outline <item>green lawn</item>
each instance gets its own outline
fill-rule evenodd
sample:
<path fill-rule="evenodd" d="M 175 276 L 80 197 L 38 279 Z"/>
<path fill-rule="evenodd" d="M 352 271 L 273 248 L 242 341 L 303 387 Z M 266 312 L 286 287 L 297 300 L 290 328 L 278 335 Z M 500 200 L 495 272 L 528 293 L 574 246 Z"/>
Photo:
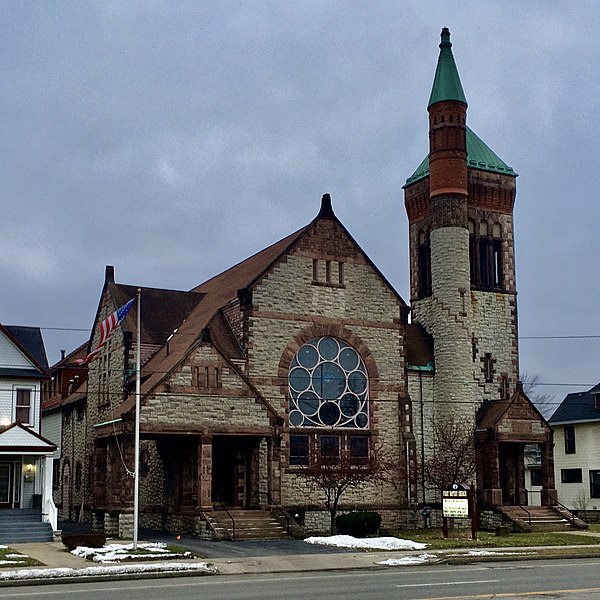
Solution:
<path fill-rule="evenodd" d="M 10 569 L 18 567 L 25 567 L 42 565 L 38 561 L 20 553 L 10 548 L 0 546 L 0 568 L 6 568 Z"/>
<path fill-rule="evenodd" d="M 529 533 L 514 533 L 507 536 L 497 536 L 493 533 L 487 532 L 478 532 L 476 541 L 471 539 L 470 532 L 461 530 L 459 538 L 456 531 L 452 532 L 452 536 L 444 540 L 441 529 L 429 529 L 427 530 L 406 530 L 396 531 L 395 535 L 400 538 L 407 539 L 428 544 L 428 549 L 477 548 L 491 548 L 537 546 L 585 545 L 594 544 L 600 546 L 600 538 L 593 538 L 581 535 L 551 532 Z"/>

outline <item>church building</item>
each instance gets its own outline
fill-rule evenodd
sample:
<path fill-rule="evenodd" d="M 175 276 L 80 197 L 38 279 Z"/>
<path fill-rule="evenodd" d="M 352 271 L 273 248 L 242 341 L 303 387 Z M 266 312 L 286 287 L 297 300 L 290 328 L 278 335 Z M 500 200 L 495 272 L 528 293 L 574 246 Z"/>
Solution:
<path fill-rule="evenodd" d="M 406 527 L 422 505 L 439 502 L 439 487 L 431 474 L 434 462 L 447 460 L 443 429 L 455 431 L 471 444 L 473 462 L 464 482 L 476 484 L 480 509 L 490 511 L 512 504 L 552 504 L 555 497 L 551 429 L 519 386 L 519 361 L 513 220 L 516 174 L 467 125 L 467 102 L 454 60 L 448 30 L 444 28 L 429 105 L 429 154 L 403 185 L 409 226 L 410 307 L 399 295 L 337 217 L 329 194 L 324 194 L 317 216 L 306 226 L 189 291 L 141 288 L 141 304 L 135 304 L 89 364 L 84 404 L 84 416 L 70 422 L 70 435 L 83 441 L 66 460 L 81 467 L 77 502 L 96 527 L 125 533 L 132 520 L 137 315 L 141 321 L 140 525 L 215 537 L 242 513 L 276 510 L 292 516 L 309 531 L 327 531 L 330 521 L 315 474 L 319 469 L 360 470 L 385 465 L 386 476 L 353 485 L 340 497 L 339 510 L 376 510 L 382 515 L 384 528 Z M 88 352 L 101 345 L 100 323 L 134 297 L 139 287 L 117 283 L 114 268 L 108 266 Z M 542 452 L 542 495 L 527 498 L 523 455 L 525 444 L 539 444 Z"/>

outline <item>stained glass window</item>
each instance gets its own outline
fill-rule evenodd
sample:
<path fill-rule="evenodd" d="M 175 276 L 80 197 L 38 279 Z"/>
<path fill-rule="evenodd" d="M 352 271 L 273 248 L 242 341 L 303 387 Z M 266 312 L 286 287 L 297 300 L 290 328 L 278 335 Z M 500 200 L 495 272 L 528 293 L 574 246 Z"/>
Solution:
<path fill-rule="evenodd" d="M 299 349 L 291 363 L 288 379 L 290 395 L 290 412 L 289 419 L 291 427 L 337 427 L 363 429 L 368 428 L 368 379 L 365 365 L 356 350 L 341 340 L 328 336 L 311 339 Z"/>

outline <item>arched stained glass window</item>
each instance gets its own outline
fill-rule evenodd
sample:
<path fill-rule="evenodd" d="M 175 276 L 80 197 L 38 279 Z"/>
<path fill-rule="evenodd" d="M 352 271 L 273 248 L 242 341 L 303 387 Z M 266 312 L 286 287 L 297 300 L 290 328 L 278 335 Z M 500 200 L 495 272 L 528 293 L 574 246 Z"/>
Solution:
<path fill-rule="evenodd" d="M 290 397 L 289 420 L 291 427 L 337 427 L 363 429 L 368 428 L 368 379 L 365 365 L 356 350 L 341 340 L 328 336 L 311 339 L 299 349 L 291 363 L 288 378 Z"/>

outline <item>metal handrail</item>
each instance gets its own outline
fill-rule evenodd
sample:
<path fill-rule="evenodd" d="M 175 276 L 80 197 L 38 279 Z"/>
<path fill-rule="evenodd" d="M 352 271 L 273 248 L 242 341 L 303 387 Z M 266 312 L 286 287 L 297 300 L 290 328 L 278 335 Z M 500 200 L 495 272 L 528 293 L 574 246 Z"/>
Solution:
<path fill-rule="evenodd" d="M 532 524 L 531 517 L 531 513 L 523 506 L 519 504 L 518 503 L 519 508 L 520 508 L 527 513 L 528 517 L 528 523 L 530 527 Z"/>
<path fill-rule="evenodd" d="M 576 527 L 575 521 L 575 517 L 571 511 L 564 505 L 558 501 L 556 497 L 552 496 L 550 493 L 543 489 L 540 489 L 541 493 L 544 494 L 550 499 L 558 505 L 562 507 L 567 513 L 567 516 L 568 520 L 570 516 L 571 525 L 572 524 L 574 528 L 575 527 Z"/>
<path fill-rule="evenodd" d="M 222 510 L 224 510 L 232 522 L 232 540 L 235 541 L 235 521 L 233 517 L 222 501 L 218 501 L 214 503 L 217 504 L 221 506 Z"/>
<path fill-rule="evenodd" d="M 258 492 L 259 497 L 263 495 L 267 497 L 267 501 L 274 506 L 285 519 L 286 521 L 286 529 L 288 536 L 291 536 L 290 518 L 288 514 L 276 503 L 272 497 L 269 492 Z"/>

